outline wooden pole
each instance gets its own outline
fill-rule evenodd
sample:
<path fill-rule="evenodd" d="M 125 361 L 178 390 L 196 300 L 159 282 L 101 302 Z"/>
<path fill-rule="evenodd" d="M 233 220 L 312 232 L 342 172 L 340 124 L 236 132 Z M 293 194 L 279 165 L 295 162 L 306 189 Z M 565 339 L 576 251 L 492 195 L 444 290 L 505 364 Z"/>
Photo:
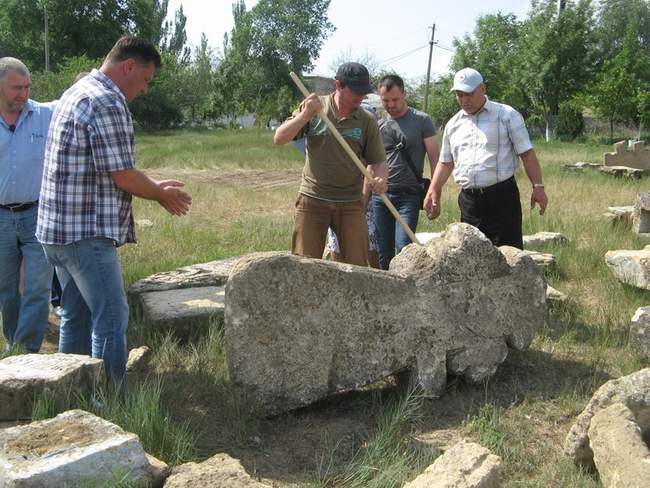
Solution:
<path fill-rule="evenodd" d="M 371 181 L 373 177 L 348 144 L 331 121 L 328 118 L 324 106 L 320 116 L 330 130 L 332 134 L 350 157 L 364 176 Z M 422 245 L 396 209 L 384 193 L 378 194 L 386 206 L 402 227 L 412 242 L 417 244 Z M 299 78 L 294 72 L 290 72 L 290 76 L 296 85 L 305 97 L 309 97 L 309 92 Z"/>

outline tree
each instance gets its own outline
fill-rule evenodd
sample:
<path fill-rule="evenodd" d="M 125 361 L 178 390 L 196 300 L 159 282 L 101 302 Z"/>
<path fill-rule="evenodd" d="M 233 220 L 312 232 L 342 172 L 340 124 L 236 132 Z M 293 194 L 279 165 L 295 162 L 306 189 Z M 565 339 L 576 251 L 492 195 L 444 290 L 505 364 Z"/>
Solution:
<path fill-rule="evenodd" d="M 297 97 L 297 91 L 293 89 L 289 92 L 281 88 L 289 83 L 289 72 L 294 71 L 298 73 L 311 70 L 324 40 L 334 28 L 327 18 L 327 10 L 331 0 L 260 0 L 251 10 L 247 10 L 243 0 L 239 0 L 233 4 L 234 28 L 224 44 L 224 58 L 218 70 L 216 87 L 213 99 L 213 112 L 231 115 L 251 111 L 262 115 L 267 119 L 286 115 Z M 287 97 L 286 93 L 293 93 L 292 97 Z"/>

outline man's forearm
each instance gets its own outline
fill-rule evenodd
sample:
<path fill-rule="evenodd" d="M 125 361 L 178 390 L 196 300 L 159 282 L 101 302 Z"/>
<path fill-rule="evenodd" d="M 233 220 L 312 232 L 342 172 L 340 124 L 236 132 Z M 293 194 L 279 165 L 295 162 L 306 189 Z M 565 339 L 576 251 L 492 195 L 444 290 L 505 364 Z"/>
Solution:
<path fill-rule="evenodd" d="M 274 144 L 279 145 L 285 144 L 293 140 L 300 131 L 309 121 L 309 119 L 305 112 L 303 112 L 291 119 L 287 120 L 276 129 L 274 136 Z"/>
<path fill-rule="evenodd" d="M 452 172 L 454 167 L 453 163 L 444 163 L 439 161 L 435 168 L 433 175 L 431 184 L 428 193 L 434 202 L 439 202 L 442 194 L 442 189 Z"/>
<path fill-rule="evenodd" d="M 543 184 L 541 167 L 537 158 L 534 150 L 531 149 L 519 155 L 523 163 L 525 171 L 532 185 L 539 185 Z"/>
<path fill-rule="evenodd" d="M 161 189 L 157 182 L 135 168 L 128 170 L 110 173 L 116 185 L 122 190 L 138 197 L 151 200 L 159 200 L 161 193 Z"/>

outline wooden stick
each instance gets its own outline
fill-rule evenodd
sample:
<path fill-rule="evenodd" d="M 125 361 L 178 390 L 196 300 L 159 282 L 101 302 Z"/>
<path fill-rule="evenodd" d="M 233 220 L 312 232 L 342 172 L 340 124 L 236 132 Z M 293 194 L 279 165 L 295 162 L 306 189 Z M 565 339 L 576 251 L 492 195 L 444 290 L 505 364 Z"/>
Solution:
<path fill-rule="evenodd" d="M 326 123 L 332 134 L 351 158 L 361 172 L 368 180 L 372 181 L 373 177 L 351 148 L 347 142 L 327 116 L 325 107 L 324 106 L 320 114 L 321 119 Z M 422 245 L 391 202 L 384 193 L 378 194 L 386 206 L 404 230 L 413 243 Z M 298 88 L 306 98 L 311 95 L 298 76 L 294 72 L 290 72 L 290 76 Z"/>

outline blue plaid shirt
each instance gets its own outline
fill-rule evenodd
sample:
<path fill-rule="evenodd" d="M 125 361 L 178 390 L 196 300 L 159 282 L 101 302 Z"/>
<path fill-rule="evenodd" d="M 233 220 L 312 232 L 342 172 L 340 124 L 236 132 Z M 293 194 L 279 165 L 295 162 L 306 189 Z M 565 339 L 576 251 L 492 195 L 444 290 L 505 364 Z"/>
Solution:
<path fill-rule="evenodd" d="M 135 151 L 132 119 L 124 95 L 111 79 L 98 70 L 93 70 L 91 74 L 83 78 L 64 93 L 55 110 L 49 130 L 45 153 L 45 160 L 36 235 L 41 243 L 61 245 L 95 237 L 105 237 L 114 240 L 117 245 L 135 241 L 134 223 L 132 212 L 132 195 L 118 188 L 111 176 L 112 172 L 133 169 L 135 160 Z"/>

